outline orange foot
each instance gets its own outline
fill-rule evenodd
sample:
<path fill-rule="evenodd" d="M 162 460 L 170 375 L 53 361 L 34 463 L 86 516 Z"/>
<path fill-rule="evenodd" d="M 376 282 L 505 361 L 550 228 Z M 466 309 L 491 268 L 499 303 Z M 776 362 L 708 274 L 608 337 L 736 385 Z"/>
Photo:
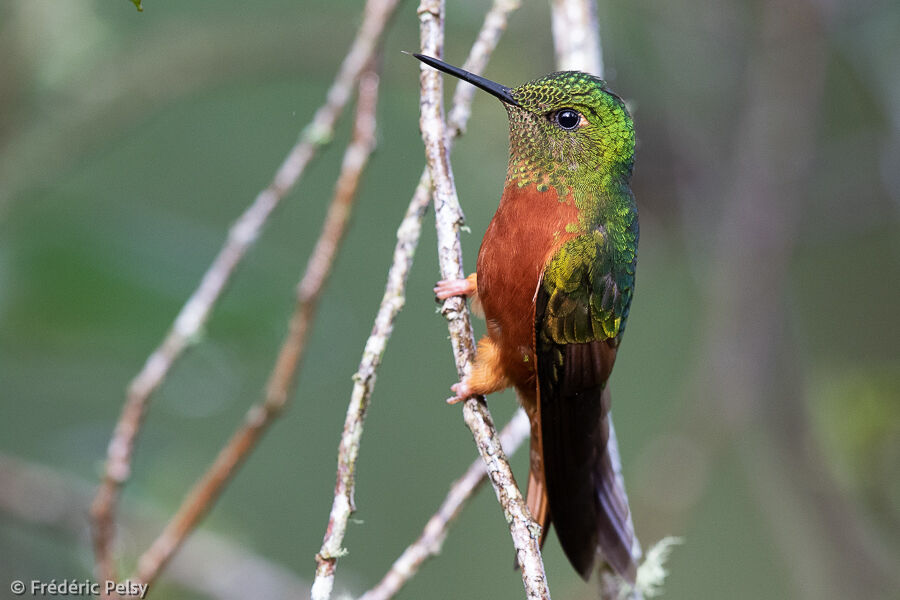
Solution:
<path fill-rule="evenodd" d="M 463 296 L 465 297 L 473 295 L 476 291 L 476 285 L 468 279 L 454 279 L 450 280 L 444 280 L 438 281 L 434 288 L 434 292 L 437 299 L 442 300 L 455 296 Z"/>

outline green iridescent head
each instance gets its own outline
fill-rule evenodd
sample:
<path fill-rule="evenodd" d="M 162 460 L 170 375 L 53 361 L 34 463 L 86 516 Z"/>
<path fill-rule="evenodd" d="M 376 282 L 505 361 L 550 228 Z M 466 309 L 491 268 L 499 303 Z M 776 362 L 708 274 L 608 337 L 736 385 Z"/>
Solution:
<path fill-rule="evenodd" d="M 510 122 L 511 163 L 518 162 L 516 168 L 526 171 L 549 169 L 556 171 L 575 173 L 592 170 L 605 174 L 630 176 L 633 164 L 635 139 L 632 120 L 622 100 L 607 89 L 603 80 L 581 72 L 568 71 L 554 73 L 512 89 L 511 94 L 517 104 L 506 104 Z"/>
<path fill-rule="evenodd" d="M 575 186 L 584 181 L 612 177 L 629 179 L 633 167 L 635 135 L 632 120 L 622 100 L 607 89 L 604 81 L 594 76 L 576 71 L 556 72 L 514 88 L 503 86 L 433 58 L 416 54 L 416 58 L 433 67 L 471 83 L 499 98 L 507 108 L 510 124 L 510 165 L 509 178 L 520 183 L 531 182 L 554 185 L 565 184 Z"/>

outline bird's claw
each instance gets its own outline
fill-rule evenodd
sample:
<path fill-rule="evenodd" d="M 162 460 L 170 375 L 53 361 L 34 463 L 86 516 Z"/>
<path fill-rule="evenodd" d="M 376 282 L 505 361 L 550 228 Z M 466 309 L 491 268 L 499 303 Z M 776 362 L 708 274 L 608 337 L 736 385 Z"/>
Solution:
<path fill-rule="evenodd" d="M 473 394 L 468 386 L 468 385 L 463 382 L 459 382 L 451 386 L 451 390 L 456 394 L 454 397 L 447 399 L 446 403 L 452 405 L 464 401 Z"/>
<path fill-rule="evenodd" d="M 434 288 L 435 297 L 439 300 L 443 300 L 455 296 L 468 296 L 472 294 L 472 284 L 466 279 L 450 279 L 446 280 L 441 280 L 437 282 Z"/>

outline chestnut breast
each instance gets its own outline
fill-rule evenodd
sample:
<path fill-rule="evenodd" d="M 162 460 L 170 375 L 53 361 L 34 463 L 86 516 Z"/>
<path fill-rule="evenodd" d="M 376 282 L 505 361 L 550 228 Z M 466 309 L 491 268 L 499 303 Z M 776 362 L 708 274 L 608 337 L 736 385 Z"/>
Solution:
<path fill-rule="evenodd" d="M 534 389 L 534 305 L 537 287 L 543 269 L 556 250 L 564 243 L 576 235 L 574 227 L 577 223 L 578 215 L 571 196 L 561 201 L 554 187 L 540 192 L 534 183 L 520 188 L 517 184 L 508 184 L 504 191 L 499 207 L 485 234 L 477 261 L 478 291 L 488 325 L 488 336 L 500 346 L 503 369 L 515 385 L 526 391 Z"/>

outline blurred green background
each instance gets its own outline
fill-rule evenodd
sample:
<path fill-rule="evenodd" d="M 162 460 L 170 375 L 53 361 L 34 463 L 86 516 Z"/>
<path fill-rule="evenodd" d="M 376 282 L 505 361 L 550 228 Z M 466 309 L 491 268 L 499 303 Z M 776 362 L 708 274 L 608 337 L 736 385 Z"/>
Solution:
<path fill-rule="evenodd" d="M 613 381 L 614 414 L 637 531 L 645 547 L 667 534 L 685 537 L 670 559 L 665 598 L 900 598 L 900 99 L 900 5 L 896 1 L 638 0 L 599 5 L 607 80 L 633 106 L 639 142 L 634 182 L 642 223 L 637 292 Z M 361 1 L 148 2 L 141 14 L 126 0 L 7 0 L 0 5 L 0 326 L 0 496 L 0 597 L 12 580 L 91 578 L 87 507 L 128 382 L 161 338 L 220 246 L 229 225 L 267 182 L 323 97 L 360 21 Z M 399 52 L 419 47 L 415 2 L 405 2 L 390 28 L 383 54 L 378 147 L 366 174 L 353 222 L 321 306 L 291 405 L 151 592 L 155 598 L 282 598 L 296 579 L 310 582 L 332 499 L 336 450 L 354 373 L 381 296 L 396 229 L 423 166 L 418 126 L 418 64 Z M 293 306 L 293 292 L 324 215 L 349 129 L 346 117 L 331 147 L 322 152 L 251 251 L 200 338 L 157 393 L 138 443 L 133 474 L 123 497 L 119 569 L 125 574 L 260 394 Z M 374 584 L 424 524 L 476 452 L 457 408 L 443 405 L 455 375 L 444 322 L 436 313 L 431 288 L 438 273 L 430 214 L 410 280 L 409 296 L 378 376 L 358 467 L 355 515 L 337 571 L 337 588 L 355 595 Z M 443 550 L 401 594 L 401 598 L 520 598 L 522 593 L 505 524 L 492 493 L 484 489 L 453 528 Z M 502 188 L 506 157 L 506 118 L 494 99 L 477 95 L 469 131 L 453 151 L 456 182 L 471 231 L 463 240 L 469 270 Z M 554 68 L 547 2 L 528 3 L 514 16 L 486 75 L 511 86 Z M 447 10 L 447 61 L 462 63 L 489 3 L 450 1 Z M 576 577 L 551 534 L 544 557 L 554 598 L 589 598 L 597 589 Z M 498 423 L 513 413 L 513 395 L 489 399 Z M 525 453 L 518 453 L 513 468 L 524 479 Z"/>

